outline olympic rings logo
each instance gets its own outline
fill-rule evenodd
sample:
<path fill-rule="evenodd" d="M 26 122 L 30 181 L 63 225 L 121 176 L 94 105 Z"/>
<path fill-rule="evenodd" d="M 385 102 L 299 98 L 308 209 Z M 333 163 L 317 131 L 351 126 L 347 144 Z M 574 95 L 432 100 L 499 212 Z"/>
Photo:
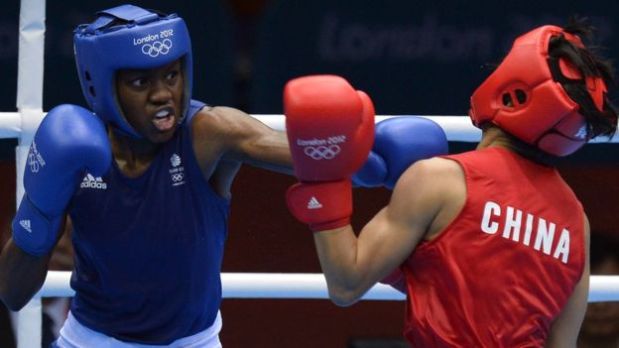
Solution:
<path fill-rule="evenodd" d="M 169 53 L 172 46 L 172 41 L 169 39 L 165 39 L 162 41 L 156 41 L 151 44 L 146 44 L 142 46 L 142 53 L 151 57 L 154 58 L 160 55 L 165 55 Z"/>
<path fill-rule="evenodd" d="M 328 146 L 308 146 L 304 148 L 304 153 L 311 158 L 315 160 L 320 160 L 324 159 L 328 160 L 332 159 L 337 156 L 342 149 L 337 145 L 330 145 Z"/>
<path fill-rule="evenodd" d="M 28 164 L 32 173 L 36 173 L 39 171 L 40 167 L 39 163 L 36 159 L 36 156 L 32 153 L 31 152 L 28 156 Z"/>
<path fill-rule="evenodd" d="M 184 178 L 184 177 L 183 173 L 179 173 L 177 174 L 173 174 L 172 177 L 172 181 L 176 183 L 177 183 L 183 180 Z"/>

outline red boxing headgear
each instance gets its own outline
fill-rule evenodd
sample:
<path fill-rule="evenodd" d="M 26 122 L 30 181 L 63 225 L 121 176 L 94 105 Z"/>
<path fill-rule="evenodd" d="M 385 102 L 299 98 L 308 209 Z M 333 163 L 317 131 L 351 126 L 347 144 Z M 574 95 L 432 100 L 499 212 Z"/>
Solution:
<path fill-rule="evenodd" d="M 471 107 L 469 114 L 474 125 L 478 127 L 486 122 L 490 122 L 526 143 L 536 146 L 543 151 L 556 156 L 566 156 L 581 148 L 588 140 L 586 119 L 579 112 L 579 105 L 571 99 L 561 84 L 554 79 L 549 62 L 549 45 L 551 37 L 562 36 L 578 47 L 585 48 L 578 36 L 565 32 L 562 28 L 555 26 L 542 26 L 517 38 L 508 54 L 494 72 L 476 89 L 471 98 Z M 586 77 L 585 82 L 593 102 L 599 110 L 603 110 L 604 96 L 606 92 L 606 85 L 601 77 Z M 582 80 L 584 76 L 571 62 L 559 57 L 557 68 L 566 79 Z"/>

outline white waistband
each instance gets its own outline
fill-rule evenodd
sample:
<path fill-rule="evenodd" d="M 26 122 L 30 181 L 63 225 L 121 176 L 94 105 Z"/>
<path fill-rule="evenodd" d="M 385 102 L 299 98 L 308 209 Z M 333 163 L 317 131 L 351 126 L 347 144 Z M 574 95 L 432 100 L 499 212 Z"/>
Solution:
<path fill-rule="evenodd" d="M 146 345 L 121 341 L 88 328 L 83 325 L 76 320 L 70 312 L 60 332 L 60 336 L 56 343 L 59 348 L 88 348 L 92 347 L 103 348 L 161 348 L 165 347 L 170 348 L 221 348 L 221 344 L 218 336 L 222 326 L 222 321 L 220 312 L 219 311 L 214 323 L 210 327 L 203 331 L 190 336 L 184 337 L 177 340 L 166 346 L 160 345 Z"/>

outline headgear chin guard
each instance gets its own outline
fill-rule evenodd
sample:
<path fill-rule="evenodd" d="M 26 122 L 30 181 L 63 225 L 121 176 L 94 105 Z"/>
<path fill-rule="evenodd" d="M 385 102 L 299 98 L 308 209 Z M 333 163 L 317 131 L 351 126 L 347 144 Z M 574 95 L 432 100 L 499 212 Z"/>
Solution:
<path fill-rule="evenodd" d="M 494 72 L 476 89 L 471 98 L 471 107 L 469 114 L 474 125 L 478 127 L 487 122 L 492 123 L 521 140 L 536 147 L 545 152 L 557 156 L 567 156 L 583 146 L 589 139 L 585 117 L 580 112 L 578 103 L 571 99 L 566 91 L 553 75 L 562 75 L 561 79 L 580 80 L 586 83 L 587 89 L 596 108 L 603 111 L 606 86 L 601 77 L 586 77 L 570 62 L 562 58 L 555 59 L 549 56 L 549 45 L 551 37 L 562 36 L 578 47 L 585 48 L 578 36 L 565 32 L 562 28 L 555 26 L 542 26 L 517 38 L 508 54 Z"/>
<path fill-rule="evenodd" d="M 74 32 L 74 48 L 78 74 L 84 96 L 92 109 L 103 121 L 131 136 L 138 138 L 142 137 L 127 121 L 118 103 L 115 85 L 116 73 L 119 69 L 148 69 L 160 67 L 183 58 L 184 79 L 185 85 L 183 114 L 178 123 L 183 121 L 188 110 L 191 94 L 193 77 L 191 44 L 188 30 L 183 19 L 174 14 L 163 15 L 131 5 L 123 5 L 96 13 L 98 18 L 92 23 L 79 25 Z"/>

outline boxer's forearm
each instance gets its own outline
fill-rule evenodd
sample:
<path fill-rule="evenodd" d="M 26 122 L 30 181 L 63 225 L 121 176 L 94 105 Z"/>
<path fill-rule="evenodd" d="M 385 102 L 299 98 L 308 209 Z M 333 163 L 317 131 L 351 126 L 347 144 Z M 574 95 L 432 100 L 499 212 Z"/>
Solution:
<path fill-rule="evenodd" d="M 362 283 L 363 281 L 363 273 L 358 266 L 358 241 L 350 225 L 343 227 L 328 231 L 314 233 L 314 239 L 320 263 L 326 279 L 328 286 L 330 298 L 337 304 L 341 306 L 347 306 L 352 304 L 358 300 L 363 293 Z"/>
<path fill-rule="evenodd" d="M 41 287 L 45 279 L 47 271 L 47 267 L 51 253 L 40 257 L 33 256 L 23 251 L 13 243 L 11 238 L 5 246 L 0 255 L 0 298 L 8 308 L 14 311 L 20 310 L 34 295 Z"/>

